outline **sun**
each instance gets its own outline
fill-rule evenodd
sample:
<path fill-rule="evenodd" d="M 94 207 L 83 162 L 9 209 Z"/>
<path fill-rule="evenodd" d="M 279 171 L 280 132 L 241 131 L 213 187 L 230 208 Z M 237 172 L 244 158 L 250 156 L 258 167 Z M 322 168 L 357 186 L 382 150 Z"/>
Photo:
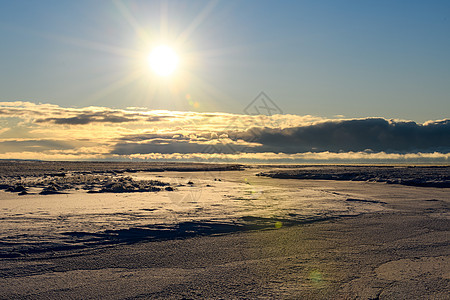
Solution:
<path fill-rule="evenodd" d="M 160 45 L 152 50 L 148 57 L 148 63 L 151 69 L 159 76 L 166 77 L 170 75 L 175 71 L 177 67 L 179 62 L 179 58 L 177 54 L 171 47 L 164 45 Z"/>

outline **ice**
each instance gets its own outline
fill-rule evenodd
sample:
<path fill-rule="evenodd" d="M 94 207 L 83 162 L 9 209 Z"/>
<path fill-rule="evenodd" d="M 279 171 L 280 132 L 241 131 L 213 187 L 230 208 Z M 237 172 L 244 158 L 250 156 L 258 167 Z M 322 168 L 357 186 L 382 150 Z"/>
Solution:
<path fill-rule="evenodd" d="M 255 175 L 267 172 L 267 168 L 249 168 L 241 171 L 222 171 L 182 172 L 178 171 L 152 172 L 126 172 L 114 175 L 96 174 L 109 184 L 120 182 L 137 183 L 161 182 L 165 186 L 170 186 L 172 190 L 159 189 L 154 191 L 150 189 L 127 192 L 111 189 L 106 193 L 88 193 L 82 189 L 74 189 L 77 185 L 72 183 L 60 194 L 40 195 L 35 187 L 29 188 L 30 193 L 19 197 L 16 193 L 0 191 L 0 255 L 7 257 L 23 255 L 28 253 L 103 246 L 113 244 L 190 237 L 200 235 L 223 234 L 241 230 L 270 229 L 316 221 L 357 215 L 369 212 L 381 212 L 395 209 L 396 199 L 408 200 L 415 203 L 421 201 L 448 201 L 448 191 L 443 189 L 390 185 L 375 182 L 283 179 Z M 94 175 L 86 174 L 84 180 L 92 179 Z M 27 179 L 22 176 L 20 182 L 26 185 Z M 34 177 L 35 182 L 42 179 Z M 53 177 L 47 180 L 56 181 Z"/>

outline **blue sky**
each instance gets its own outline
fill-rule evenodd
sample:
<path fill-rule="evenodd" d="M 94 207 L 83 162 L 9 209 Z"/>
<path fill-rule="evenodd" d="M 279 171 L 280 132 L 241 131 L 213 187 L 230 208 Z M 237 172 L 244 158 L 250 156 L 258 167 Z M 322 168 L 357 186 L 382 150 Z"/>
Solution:
<path fill-rule="evenodd" d="M 217 155 L 203 151 L 209 147 L 232 161 L 244 157 L 254 161 L 292 161 L 447 162 L 450 157 L 450 51 L 450 1 L 180 1 L 43 1 L 0 0 L 0 158 L 77 159 L 217 159 Z M 146 59 L 153 48 L 165 43 L 175 49 L 181 62 L 173 75 L 163 78 L 152 72 Z M 255 117 L 245 109 L 261 91 L 265 92 L 285 114 Z"/>
<path fill-rule="evenodd" d="M 0 100 L 5 101 L 21 100 L 80 107 L 91 105 L 123 108 L 131 105 L 156 109 L 214 111 L 241 113 L 245 102 L 250 102 L 260 91 L 265 91 L 284 111 L 303 115 L 361 117 L 373 116 L 421 121 L 446 118 L 450 109 L 450 3 L 446 1 L 137 1 L 20 1 L 0 1 Z M 129 21 L 130 17 L 151 39 L 160 40 L 163 30 L 161 24 L 165 18 L 168 43 L 172 42 L 200 18 L 198 25 L 189 32 L 180 48 L 181 55 L 195 56 L 195 63 L 188 72 L 197 79 L 187 79 L 189 85 L 176 94 L 169 94 L 161 86 L 157 95 L 148 95 L 144 90 L 146 85 L 162 85 L 151 78 L 139 78 L 118 87 L 111 87 L 130 73 L 136 62 L 117 50 L 142 51 L 144 41 Z M 187 93 L 198 101 L 198 108 L 190 107 L 185 99 Z"/>

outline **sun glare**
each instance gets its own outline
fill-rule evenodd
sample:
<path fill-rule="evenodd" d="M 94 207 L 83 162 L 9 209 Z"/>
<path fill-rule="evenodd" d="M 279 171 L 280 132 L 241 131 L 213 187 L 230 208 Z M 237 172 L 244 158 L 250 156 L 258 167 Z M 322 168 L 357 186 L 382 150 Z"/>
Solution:
<path fill-rule="evenodd" d="M 152 50 L 148 57 L 148 62 L 150 67 L 157 75 L 161 76 L 166 77 L 170 75 L 175 71 L 177 67 L 179 62 L 179 58 L 175 51 L 171 48 L 164 45 L 162 45 L 157 47 Z"/>

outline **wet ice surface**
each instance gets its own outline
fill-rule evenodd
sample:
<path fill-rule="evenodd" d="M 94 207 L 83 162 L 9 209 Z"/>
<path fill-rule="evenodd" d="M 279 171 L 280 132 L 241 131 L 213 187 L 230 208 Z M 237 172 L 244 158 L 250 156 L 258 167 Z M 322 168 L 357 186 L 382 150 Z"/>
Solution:
<path fill-rule="evenodd" d="M 19 196 L 15 193 L 0 192 L 0 256 L 13 257 L 28 253 L 88 247 L 153 240 L 189 237 L 193 236 L 226 233 L 241 230 L 266 229 L 332 218 L 357 215 L 362 213 L 387 211 L 395 208 L 388 206 L 398 199 L 416 201 L 449 201 L 447 189 L 424 188 L 376 183 L 314 180 L 279 179 L 255 176 L 261 170 L 250 169 L 243 171 L 199 172 L 144 172 L 125 174 L 136 180 L 157 180 L 168 183 L 176 190 L 172 191 L 121 193 L 101 193 L 89 194 L 81 191 L 71 190 L 66 194 L 40 195 L 36 194 Z M 446 209 L 436 213 L 447 214 Z"/>

